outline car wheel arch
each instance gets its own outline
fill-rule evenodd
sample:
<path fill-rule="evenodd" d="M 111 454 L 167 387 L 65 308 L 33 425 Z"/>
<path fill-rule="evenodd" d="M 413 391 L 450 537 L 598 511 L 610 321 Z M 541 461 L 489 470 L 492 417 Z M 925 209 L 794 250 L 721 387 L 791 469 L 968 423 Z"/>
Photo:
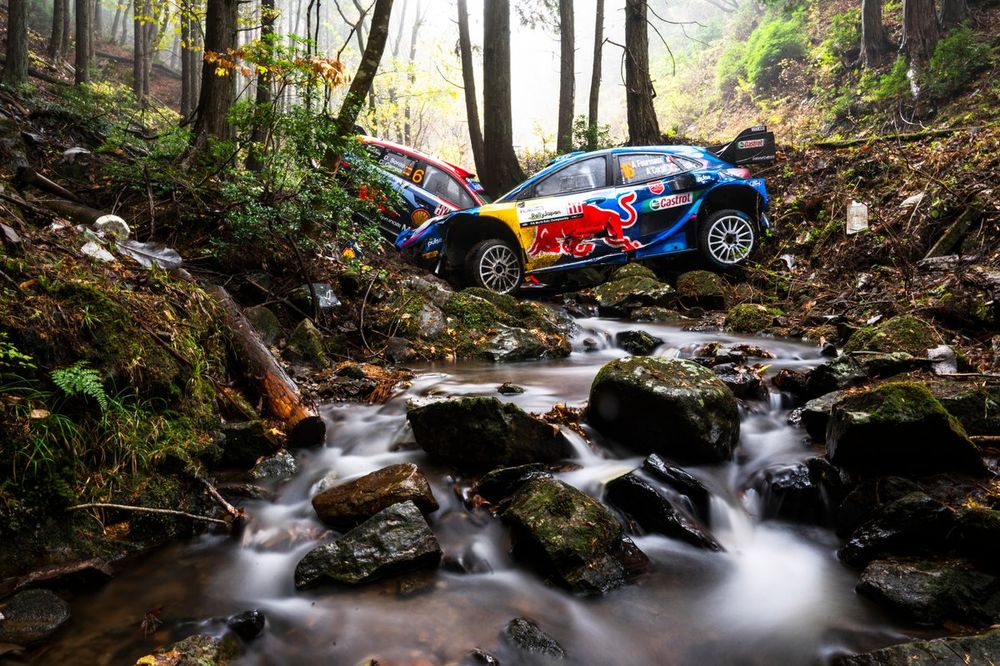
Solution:
<path fill-rule="evenodd" d="M 453 268 L 461 268 L 469 251 L 481 241 L 496 238 L 502 239 L 518 250 L 521 256 L 522 265 L 525 263 L 524 251 L 517 237 L 507 224 L 500 220 L 490 216 L 460 215 L 449 220 L 445 241 L 445 254 L 448 265 Z"/>
<path fill-rule="evenodd" d="M 718 210 L 733 209 L 743 212 L 758 224 L 761 216 L 767 208 L 767 201 L 759 192 L 749 185 L 734 183 L 728 183 L 719 185 L 708 191 L 699 203 L 698 218 L 699 222 L 705 220 Z"/>

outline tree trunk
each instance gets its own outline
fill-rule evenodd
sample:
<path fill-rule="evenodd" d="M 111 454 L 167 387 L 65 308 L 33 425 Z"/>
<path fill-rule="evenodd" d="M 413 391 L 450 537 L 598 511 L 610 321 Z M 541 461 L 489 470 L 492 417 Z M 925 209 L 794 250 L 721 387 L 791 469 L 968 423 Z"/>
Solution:
<path fill-rule="evenodd" d="M 465 100 L 470 139 L 474 162 L 477 172 L 481 177 L 487 171 L 484 159 L 483 137 L 480 123 L 473 62 L 468 17 L 467 0 L 458 0 L 459 38 Z"/>
<path fill-rule="evenodd" d="M 6 59 L 2 77 L 4 82 L 13 86 L 21 85 L 27 81 L 28 71 L 27 26 L 27 0 L 9 0 L 7 21 L 8 21 L 5 55 Z"/>
<path fill-rule="evenodd" d="M 940 24 L 943 29 L 947 29 L 962 24 L 970 18 L 970 11 L 968 5 L 967 0 L 942 0 L 940 15 Z"/>
<path fill-rule="evenodd" d="M 903 50 L 907 52 L 912 63 L 922 64 L 928 62 L 933 53 L 939 38 L 939 31 L 934 0 L 904 0 L 903 11 L 904 15 L 903 28 Z"/>
<path fill-rule="evenodd" d="M 189 4 L 182 0 L 179 10 L 178 18 L 180 25 L 180 56 L 181 78 L 181 90 L 180 113 L 182 121 L 188 118 L 193 110 L 192 97 L 192 88 L 193 62 L 191 56 L 193 52 L 192 46 L 191 21 L 191 9 Z"/>
<path fill-rule="evenodd" d="M 76 18 L 75 71 L 75 83 L 79 85 L 90 81 L 90 48 L 91 18 L 90 14 L 91 6 L 90 0 L 75 0 Z"/>
<path fill-rule="evenodd" d="M 147 18 L 149 0 L 135 0 L 133 16 L 133 51 L 132 86 L 134 96 L 141 108 L 145 104 L 144 90 L 145 62 L 144 47 L 146 42 L 145 37 L 145 29 Z"/>
<path fill-rule="evenodd" d="M 66 0 L 65 5 L 65 10 L 63 14 L 63 25 L 60 56 L 64 61 L 68 57 L 72 27 L 71 12 L 74 8 L 74 4 Z"/>
<path fill-rule="evenodd" d="M 487 190 L 497 196 L 524 180 L 524 174 L 518 162 L 513 146 L 511 106 L 510 35 L 509 23 L 510 13 L 509 0 L 486 0 L 484 4 L 484 50 L 483 54 L 484 116 L 484 153 L 486 169 L 480 175 Z"/>
<path fill-rule="evenodd" d="M 52 29 L 48 52 L 49 58 L 54 61 L 60 57 L 62 52 L 63 24 L 67 7 L 67 0 L 54 0 L 52 22 Z"/>
<path fill-rule="evenodd" d="M 231 135 L 231 128 L 227 117 L 235 96 L 235 74 L 228 71 L 220 76 L 215 71 L 217 65 L 205 60 L 202 69 L 202 76 L 194 134 L 196 142 L 203 143 L 209 136 L 224 140 Z M 206 53 L 225 54 L 236 46 L 236 38 L 238 11 L 238 0 L 208 0 L 204 48 Z"/>
<path fill-rule="evenodd" d="M 415 86 L 416 78 L 415 64 L 419 32 L 424 22 L 426 13 L 423 1 L 418 1 L 416 9 L 415 21 L 412 27 L 410 40 L 408 80 L 411 92 Z M 415 145 L 412 124 L 412 95 L 407 99 L 404 111 L 403 136 L 405 145 Z"/>
<path fill-rule="evenodd" d="M 123 13 L 127 11 L 127 6 L 116 2 L 116 9 L 112 23 L 111 29 L 109 34 L 110 40 L 114 43 L 118 44 L 118 30 Z M 57 3 L 60 0 L 56 0 Z"/>
<path fill-rule="evenodd" d="M 573 126 L 575 91 L 575 34 L 573 0 L 559 0 L 560 22 L 560 76 L 556 148 L 559 153 L 571 152 L 573 145 Z"/>
<path fill-rule="evenodd" d="M 269 113 L 272 102 L 271 77 L 267 71 L 258 73 L 256 84 L 256 95 L 257 115 L 251 136 L 251 143 L 246 162 L 247 169 L 251 171 L 260 171 L 263 167 L 263 160 L 262 155 L 265 150 L 264 143 L 267 137 L 267 128 L 262 117 Z M 274 32 L 275 4 L 274 0 L 261 0 L 260 10 L 261 18 L 261 33 L 260 38 L 266 53 L 270 56 Z"/>
<path fill-rule="evenodd" d="M 103 36 L 103 14 L 101 4 L 101 0 L 94 0 L 94 11 L 92 43 L 96 41 L 96 38 Z"/>
<path fill-rule="evenodd" d="M 588 149 L 593 150 L 597 149 L 598 116 L 602 70 L 604 8 L 604 0 L 597 0 L 592 73 L 589 100 L 588 129 Z"/>
<path fill-rule="evenodd" d="M 121 35 L 118 43 L 124 46 L 126 44 L 128 24 L 128 15 L 131 10 L 134 17 L 135 4 L 135 0 L 130 0 L 127 4 L 126 8 L 123 14 L 121 25 Z"/>
<path fill-rule="evenodd" d="M 626 51 L 625 56 L 627 120 L 630 145 L 650 145 L 657 144 L 662 140 L 653 103 L 655 94 L 650 77 L 649 64 L 647 22 L 647 0 L 626 0 L 625 17 Z"/>
<path fill-rule="evenodd" d="M 362 59 L 349 89 L 345 97 L 336 121 L 336 130 L 338 135 L 345 136 L 351 134 L 362 105 L 371 88 L 380 63 L 389 32 L 389 21 L 394 0 L 376 0 L 371 25 Z"/>
<path fill-rule="evenodd" d="M 861 50 L 863 62 L 867 67 L 874 67 L 878 65 L 883 55 L 889 50 L 890 44 L 883 23 L 882 0 L 862 0 Z"/>

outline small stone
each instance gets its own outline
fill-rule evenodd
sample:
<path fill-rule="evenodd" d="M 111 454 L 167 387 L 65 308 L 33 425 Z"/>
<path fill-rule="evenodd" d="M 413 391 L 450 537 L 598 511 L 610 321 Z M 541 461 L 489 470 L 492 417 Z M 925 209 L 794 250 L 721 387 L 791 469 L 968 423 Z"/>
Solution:
<path fill-rule="evenodd" d="M 269 432 L 263 422 L 258 420 L 243 422 L 229 422 L 222 424 L 221 428 L 223 437 L 221 444 L 223 451 L 221 465 L 229 467 L 246 468 L 254 465 L 260 458 L 274 453 L 281 447 L 277 438 Z"/>
<path fill-rule="evenodd" d="M 645 331 L 637 330 L 620 332 L 616 334 L 616 344 L 622 349 L 632 355 L 639 356 L 647 356 L 652 354 L 658 347 L 664 343 L 663 339 L 654 336 Z"/>
<path fill-rule="evenodd" d="M 724 285 L 720 277 L 716 274 L 708 271 L 700 270 L 683 273 L 678 277 L 676 284 L 677 293 L 682 303 L 687 306 L 697 306 L 712 310 L 719 310 L 725 307 Z"/>
<path fill-rule="evenodd" d="M 328 363 L 324 348 L 323 336 L 310 319 L 303 319 L 290 335 L 284 352 L 286 357 L 293 361 L 311 363 L 319 367 L 326 367 Z"/>
<path fill-rule="evenodd" d="M 838 660 L 838 666 L 922 666 L 926 665 L 943 666 L 967 666 L 971 664 L 994 664 L 1000 651 L 1000 630 L 994 630 L 982 634 L 915 641 L 891 646 L 867 653 L 843 657 Z"/>
<path fill-rule="evenodd" d="M 498 393 L 505 395 L 515 395 L 524 393 L 525 389 L 522 387 L 509 382 L 505 382 L 497 388 Z"/>
<path fill-rule="evenodd" d="M 227 626 L 243 640 L 247 642 L 251 641 L 256 638 L 263 632 L 266 622 L 266 617 L 263 611 L 257 609 L 253 609 L 232 616 L 227 619 Z"/>
<path fill-rule="evenodd" d="M 534 655 L 539 655 L 555 659 L 564 659 L 567 655 L 563 647 L 555 640 L 542 631 L 537 624 L 525 618 L 515 618 L 509 622 L 500 635 L 500 640 L 504 643 L 521 651 Z"/>
<path fill-rule="evenodd" d="M 295 460 L 291 453 L 286 450 L 281 450 L 275 454 L 262 459 L 250 470 L 249 475 L 252 480 L 277 481 L 284 481 L 293 477 L 296 473 L 298 468 Z"/>

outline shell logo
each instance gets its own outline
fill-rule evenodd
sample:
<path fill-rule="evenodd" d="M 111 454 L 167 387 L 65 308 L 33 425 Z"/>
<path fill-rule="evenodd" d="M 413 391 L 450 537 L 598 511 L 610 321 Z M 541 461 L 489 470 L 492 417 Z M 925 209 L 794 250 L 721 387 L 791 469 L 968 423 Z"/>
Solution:
<path fill-rule="evenodd" d="M 421 208 L 421 209 L 414 210 L 411 214 L 411 220 L 414 224 L 418 226 L 422 224 L 430 218 L 430 213 L 426 210 Z"/>

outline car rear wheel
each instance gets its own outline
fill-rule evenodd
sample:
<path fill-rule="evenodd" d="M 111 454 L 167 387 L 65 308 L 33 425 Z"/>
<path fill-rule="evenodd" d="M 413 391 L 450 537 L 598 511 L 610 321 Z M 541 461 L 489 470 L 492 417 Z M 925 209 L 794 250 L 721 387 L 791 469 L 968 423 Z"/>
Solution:
<path fill-rule="evenodd" d="M 716 212 L 700 223 L 699 236 L 699 249 L 709 264 L 718 269 L 728 269 L 743 263 L 753 255 L 757 246 L 757 232 L 756 225 L 745 213 L 732 209 L 725 209 Z"/>
<path fill-rule="evenodd" d="M 523 271 L 517 251 L 507 242 L 495 238 L 482 241 L 472 247 L 466 257 L 466 270 L 469 281 L 472 285 L 505 294 L 515 291 L 521 284 L 523 277 Z"/>

